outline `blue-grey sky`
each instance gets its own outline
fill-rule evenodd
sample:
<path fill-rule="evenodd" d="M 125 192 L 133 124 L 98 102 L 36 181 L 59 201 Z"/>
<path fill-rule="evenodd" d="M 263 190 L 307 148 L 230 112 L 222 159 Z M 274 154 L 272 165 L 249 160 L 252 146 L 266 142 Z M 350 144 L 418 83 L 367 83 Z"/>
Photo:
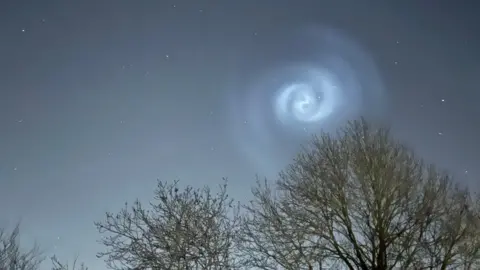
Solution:
<path fill-rule="evenodd" d="M 344 107 L 336 107 L 322 119 L 311 123 L 328 130 L 335 126 L 334 122 L 366 114 L 392 127 L 394 134 L 416 149 L 422 156 L 457 175 L 459 180 L 479 188 L 472 177 L 479 174 L 480 96 L 477 83 L 480 72 L 480 5 L 475 1 L 376 1 L 340 0 L 188 1 L 16 1 L 5 0 L 0 3 L 0 220 L 2 226 L 12 226 L 21 219 L 22 242 L 29 243 L 35 240 L 50 254 L 55 253 L 63 260 L 72 258 L 77 254 L 94 269 L 102 269 L 103 263 L 95 258 L 99 237 L 93 225 L 107 210 L 118 211 L 125 201 L 136 199 L 150 200 L 157 179 L 168 180 L 180 179 L 181 183 L 198 186 L 219 184 L 222 177 L 229 177 L 232 196 L 240 200 L 247 198 L 256 175 L 272 175 L 283 167 L 306 137 L 298 133 L 306 127 L 298 122 L 282 125 L 273 105 L 279 85 L 268 80 L 294 80 L 323 64 L 340 78 L 334 102 L 341 101 Z M 313 67 L 291 71 L 297 62 L 311 63 Z M 354 108 L 346 114 L 341 114 L 344 108 Z M 337 65 L 344 56 L 346 65 Z"/>

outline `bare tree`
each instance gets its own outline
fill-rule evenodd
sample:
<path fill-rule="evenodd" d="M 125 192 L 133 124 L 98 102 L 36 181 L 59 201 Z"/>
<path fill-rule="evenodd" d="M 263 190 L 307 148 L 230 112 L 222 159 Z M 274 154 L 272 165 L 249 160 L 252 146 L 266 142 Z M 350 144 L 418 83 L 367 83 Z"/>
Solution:
<path fill-rule="evenodd" d="M 88 267 L 83 263 L 77 264 L 78 258 L 79 257 L 76 257 L 71 265 L 70 266 L 67 261 L 66 263 L 61 263 L 56 256 L 52 256 L 54 257 L 51 257 L 52 266 L 52 270 L 88 270 Z"/>
<path fill-rule="evenodd" d="M 0 270 L 37 270 L 42 262 L 43 258 L 40 253 L 38 246 L 36 245 L 29 250 L 22 250 L 19 243 L 19 237 L 20 227 L 18 223 L 13 231 L 9 233 L 4 229 L 0 229 Z"/>
<path fill-rule="evenodd" d="M 325 134 L 313 138 L 312 143 L 302 151 L 291 165 L 279 175 L 279 179 L 273 187 L 266 182 L 260 183 L 253 190 L 254 199 L 246 208 L 246 213 L 243 219 L 240 240 L 243 264 L 251 268 L 270 269 L 330 269 L 334 267 L 345 269 L 379 270 L 394 269 L 480 269 L 480 200 L 465 189 L 458 188 L 447 174 L 439 172 L 434 166 L 428 166 L 409 149 L 394 139 L 386 128 L 374 128 L 363 119 L 350 123 L 333 135 Z"/>
<path fill-rule="evenodd" d="M 155 201 L 150 204 L 150 210 L 145 209 L 137 200 L 130 209 L 127 204 L 118 214 L 107 213 L 105 222 L 95 222 L 100 233 L 107 233 L 100 242 L 106 247 L 107 251 L 99 253 L 98 257 L 104 257 L 109 268 L 118 269 L 231 269 L 236 268 L 233 254 L 235 248 L 233 239 L 237 232 L 239 206 L 233 200 L 228 198 L 226 178 L 224 183 L 217 194 L 213 194 L 209 188 L 195 189 L 189 186 L 182 191 L 178 188 L 178 180 L 171 184 L 159 181 L 155 194 Z"/>

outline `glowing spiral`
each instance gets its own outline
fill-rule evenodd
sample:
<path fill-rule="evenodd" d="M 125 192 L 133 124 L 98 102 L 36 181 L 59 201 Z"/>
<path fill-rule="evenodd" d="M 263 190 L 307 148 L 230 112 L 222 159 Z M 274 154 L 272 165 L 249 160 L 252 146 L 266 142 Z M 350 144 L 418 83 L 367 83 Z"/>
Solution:
<path fill-rule="evenodd" d="M 317 122 L 323 120 L 333 113 L 339 101 L 338 90 L 332 77 L 327 70 L 319 69 L 317 70 L 310 67 L 305 67 L 305 71 L 300 74 L 305 74 L 303 80 L 295 81 L 291 82 L 280 87 L 274 101 L 274 109 L 276 114 L 282 123 L 287 124 L 291 121 L 296 121 L 308 123 Z"/>
<path fill-rule="evenodd" d="M 262 66 L 253 71 L 249 62 L 246 71 L 251 73 L 239 78 L 231 97 L 229 105 L 232 110 L 232 134 L 238 149 L 257 165 L 257 169 L 264 171 L 276 170 L 291 159 L 292 153 L 313 133 L 323 130 L 329 131 L 348 120 L 362 116 L 379 115 L 383 106 L 383 86 L 372 59 L 354 42 L 334 29 L 316 26 L 303 28 L 298 31 L 293 31 L 291 36 L 275 36 L 267 38 L 268 45 L 257 57 L 268 66 Z"/>

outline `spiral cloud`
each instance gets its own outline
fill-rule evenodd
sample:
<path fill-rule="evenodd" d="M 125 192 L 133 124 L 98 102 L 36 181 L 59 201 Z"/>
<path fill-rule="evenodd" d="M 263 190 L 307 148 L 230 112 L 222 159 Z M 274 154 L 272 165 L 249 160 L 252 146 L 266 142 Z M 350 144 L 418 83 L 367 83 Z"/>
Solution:
<path fill-rule="evenodd" d="M 230 98 L 229 106 L 232 111 L 232 136 L 238 149 L 262 171 L 277 170 L 285 162 L 291 160 L 291 154 L 314 133 L 321 131 L 330 131 L 346 121 L 361 116 L 380 115 L 384 102 L 384 89 L 379 75 L 372 59 L 360 46 L 343 34 L 331 28 L 311 26 L 293 31 L 270 40 L 268 50 L 276 52 L 273 56 L 267 54 L 262 61 L 267 63 L 266 67 L 261 67 L 235 83 L 239 85 Z"/>
<path fill-rule="evenodd" d="M 295 122 L 312 123 L 321 121 L 327 118 L 333 113 L 339 101 L 339 92 L 336 88 L 337 83 L 328 70 L 321 69 L 317 69 L 313 67 L 304 67 L 298 70 L 298 80 L 292 81 L 280 86 L 273 100 L 274 104 L 273 107 L 277 116 L 282 123 L 287 124 L 291 121 Z M 296 74 L 293 70 L 291 74 Z"/>

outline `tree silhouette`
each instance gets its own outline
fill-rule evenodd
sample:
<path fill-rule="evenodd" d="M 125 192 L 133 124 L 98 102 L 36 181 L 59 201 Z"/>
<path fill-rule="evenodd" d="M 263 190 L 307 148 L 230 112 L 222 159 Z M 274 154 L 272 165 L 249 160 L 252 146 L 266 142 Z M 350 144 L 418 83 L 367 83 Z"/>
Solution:
<path fill-rule="evenodd" d="M 101 241 L 108 251 L 99 253 L 99 257 L 103 257 L 110 268 L 117 269 L 232 269 L 236 267 L 234 254 L 234 237 L 237 233 L 238 215 L 238 207 L 227 195 L 227 184 L 226 180 L 215 196 L 208 187 L 201 189 L 195 189 L 188 187 L 181 191 L 176 180 L 173 184 L 159 181 L 155 194 L 155 201 L 150 204 L 149 211 L 137 200 L 130 209 L 126 203 L 126 207 L 117 214 L 107 213 L 105 222 L 95 222 L 100 233 L 106 234 Z"/>
<path fill-rule="evenodd" d="M 323 134 L 313 138 L 311 142 L 281 174 L 273 186 L 267 180 L 261 181 L 252 189 L 253 200 L 242 208 L 228 197 L 226 179 L 216 194 L 207 187 L 202 189 L 180 188 L 178 180 L 171 183 L 159 181 L 154 194 L 154 201 L 144 207 L 138 200 L 131 206 L 127 205 L 116 214 L 106 213 L 106 220 L 94 223 L 102 236 L 101 241 L 106 250 L 98 254 L 111 269 L 147 270 L 176 269 L 228 270 L 235 269 L 309 269 L 391 270 L 396 269 L 480 269 L 480 197 L 457 185 L 449 175 L 424 162 L 405 146 L 394 139 L 386 128 L 374 128 L 363 119 L 351 122 L 335 134 Z M 22 250 L 18 243 L 19 225 L 10 234 L 0 229 L 0 270 L 38 270 L 43 259 L 37 246 L 29 250 Z M 62 263 L 54 256 L 52 260 L 53 270 L 88 270 L 84 265 Z"/>
<path fill-rule="evenodd" d="M 34 270 L 38 269 L 43 260 L 41 254 L 37 245 L 32 248 L 28 250 L 22 250 L 20 246 L 19 241 L 20 224 L 17 224 L 12 232 L 8 233 L 5 229 L 0 229 L 0 270 Z"/>
<path fill-rule="evenodd" d="M 450 176 L 431 165 L 427 165 L 405 146 L 395 140 L 386 128 L 375 128 L 363 119 L 351 122 L 335 134 L 322 134 L 314 139 L 281 174 L 275 185 L 259 181 L 253 191 L 254 199 L 245 208 L 246 212 L 243 218 L 239 240 L 243 266 L 262 269 L 360 269 L 364 270 L 409 269 L 480 269 L 480 200 L 465 189 L 455 185 Z"/>
<path fill-rule="evenodd" d="M 52 266 L 52 270 L 88 270 L 88 267 L 83 263 L 77 264 L 78 258 L 79 257 L 76 257 L 71 265 L 70 266 L 67 262 L 65 263 L 61 263 L 56 256 L 52 256 L 54 257 L 51 257 Z"/>

